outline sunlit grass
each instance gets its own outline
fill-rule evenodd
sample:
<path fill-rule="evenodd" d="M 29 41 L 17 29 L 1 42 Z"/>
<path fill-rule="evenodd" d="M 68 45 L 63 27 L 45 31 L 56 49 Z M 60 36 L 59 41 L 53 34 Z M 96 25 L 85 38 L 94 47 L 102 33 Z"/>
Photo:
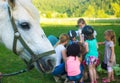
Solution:
<path fill-rule="evenodd" d="M 2 44 L 0 44 L 0 71 L 3 73 L 7 73 L 19 70 L 25 68 L 26 66 L 20 58 L 12 53 L 12 52 L 5 48 L 6 47 Z M 40 73 L 35 69 L 32 70 L 26 73 L 19 75 L 11 77 L 7 77 L 3 78 L 3 83 L 55 83 L 53 78 L 52 75 L 48 74 L 44 74 Z M 73 23 L 69 22 L 67 23 L 63 21 L 64 22 L 60 22 L 63 24 L 57 24 L 55 21 L 53 24 L 49 23 L 41 23 L 41 25 L 45 32 L 47 36 L 51 34 L 52 34 L 58 37 L 61 33 L 66 33 L 70 30 L 72 29 L 77 30 L 76 25 L 76 21 L 72 22 Z M 113 22 L 110 22 L 110 25 L 101 25 L 101 23 L 97 22 L 99 24 L 93 25 L 96 23 L 92 22 L 88 22 L 88 24 L 92 25 L 96 31 L 97 31 L 98 35 L 97 37 L 98 41 L 104 41 L 104 36 L 103 34 L 105 30 L 110 29 L 114 30 L 116 34 L 117 38 L 118 38 L 119 35 L 120 37 L 120 26 L 118 21 L 116 25 L 112 25 Z M 115 49 L 117 59 L 116 57 L 116 59 L 118 64 L 120 64 L 120 48 L 117 42 Z M 102 47 L 99 48 L 99 52 L 100 50 L 102 54 L 101 58 L 103 57 L 104 49 L 103 45 Z M 120 82 L 113 82 L 116 83 L 120 83 Z M 120 79 L 120 77 L 116 77 L 119 79 Z"/>

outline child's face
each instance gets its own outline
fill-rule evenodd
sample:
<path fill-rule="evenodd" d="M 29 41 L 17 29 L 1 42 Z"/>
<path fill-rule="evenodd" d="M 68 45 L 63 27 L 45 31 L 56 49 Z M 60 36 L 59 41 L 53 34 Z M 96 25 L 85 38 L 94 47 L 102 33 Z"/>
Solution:
<path fill-rule="evenodd" d="M 72 37 L 72 41 L 76 41 L 76 37 L 74 37 L 73 39 Z"/>
<path fill-rule="evenodd" d="M 86 24 L 80 23 L 79 24 L 79 28 L 83 28 L 85 25 Z"/>
<path fill-rule="evenodd" d="M 110 40 L 110 36 L 107 34 L 105 34 L 105 40 L 109 40 L 108 41 Z"/>

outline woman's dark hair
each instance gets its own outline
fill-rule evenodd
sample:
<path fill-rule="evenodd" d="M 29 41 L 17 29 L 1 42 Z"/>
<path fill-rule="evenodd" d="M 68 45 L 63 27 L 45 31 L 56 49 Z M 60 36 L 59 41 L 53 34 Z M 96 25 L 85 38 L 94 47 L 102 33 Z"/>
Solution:
<path fill-rule="evenodd" d="M 94 30 L 90 25 L 89 27 L 88 25 L 84 27 L 82 31 L 82 35 L 83 33 L 84 35 L 85 40 L 90 40 L 94 39 L 94 34 L 93 36 Z"/>
<path fill-rule="evenodd" d="M 78 56 L 80 52 L 80 47 L 78 43 L 74 43 L 70 45 L 67 47 L 67 56 Z"/>

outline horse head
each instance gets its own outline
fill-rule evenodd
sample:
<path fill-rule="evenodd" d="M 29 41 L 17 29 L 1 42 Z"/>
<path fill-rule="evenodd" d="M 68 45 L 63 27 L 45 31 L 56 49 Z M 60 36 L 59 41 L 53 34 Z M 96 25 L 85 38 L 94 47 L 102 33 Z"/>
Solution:
<path fill-rule="evenodd" d="M 38 71 L 49 72 L 53 70 L 55 63 L 55 56 L 54 49 L 51 44 L 48 40 L 46 36 L 39 23 L 40 21 L 39 17 L 39 13 L 37 9 L 36 9 L 32 3 L 32 0 L 0 0 L 0 39 L 5 46 L 9 49 L 11 50 L 22 58 L 28 66 L 34 66 Z"/>

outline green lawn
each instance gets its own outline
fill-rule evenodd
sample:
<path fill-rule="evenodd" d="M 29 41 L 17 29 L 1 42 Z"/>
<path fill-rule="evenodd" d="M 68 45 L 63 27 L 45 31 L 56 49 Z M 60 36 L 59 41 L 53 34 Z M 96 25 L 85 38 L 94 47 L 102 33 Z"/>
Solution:
<path fill-rule="evenodd" d="M 6 77 L 2 79 L 3 83 L 55 83 L 53 77 L 49 74 L 44 74 L 40 73 L 35 69 L 32 70 L 32 71 L 19 75 L 11 77 Z M 3 73 L 7 73 L 19 70 L 25 67 L 25 65 L 22 60 L 15 55 L 10 51 L 7 49 L 6 49 L 4 45 L 0 44 L 0 71 Z M 56 25 L 52 24 L 41 24 L 47 36 L 51 34 L 52 34 L 58 37 L 61 33 L 67 33 L 68 31 L 68 30 L 72 29 L 76 30 L 78 29 L 74 26 L 76 25 L 71 25 L 69 24 L 65 25 L 61 24 L 63 25 L 58 24 L 60 25 L 54 24 Z M 114 30 L 116 33 L 117 39 L 119 35 L 120 37 L 120 27 L 119 23 L 117 24 L 110 23 L 110 25 L 102 25 L 99 23 L 95 24 L 90 22 L 90 25 L 91 23 L 96 31 L 97 31 L 98 35 L 97 37 L 98 41 L 104 41 L 104 37 L 103 34 L 105 30 L 110 29 Z M 117 42 L 115 49 L 117 59 L 116 57 L 116 59 L 118 64 L 120 64 L 120 48 Z M 104 48 L 103 46 L 99 48 L 99 52 L 100 50 L 103 55 Z M 115 81 L 117 82 L 113 82 L 116 83 L 120 83 L 120 81 Z M 120 79 L 120 75 L 119 77 L 115 77 L 118 79 Z M 102 55 L 101 58 L 103 57 Z M 100 75 L 101 77 L 101 74 Z"/>

